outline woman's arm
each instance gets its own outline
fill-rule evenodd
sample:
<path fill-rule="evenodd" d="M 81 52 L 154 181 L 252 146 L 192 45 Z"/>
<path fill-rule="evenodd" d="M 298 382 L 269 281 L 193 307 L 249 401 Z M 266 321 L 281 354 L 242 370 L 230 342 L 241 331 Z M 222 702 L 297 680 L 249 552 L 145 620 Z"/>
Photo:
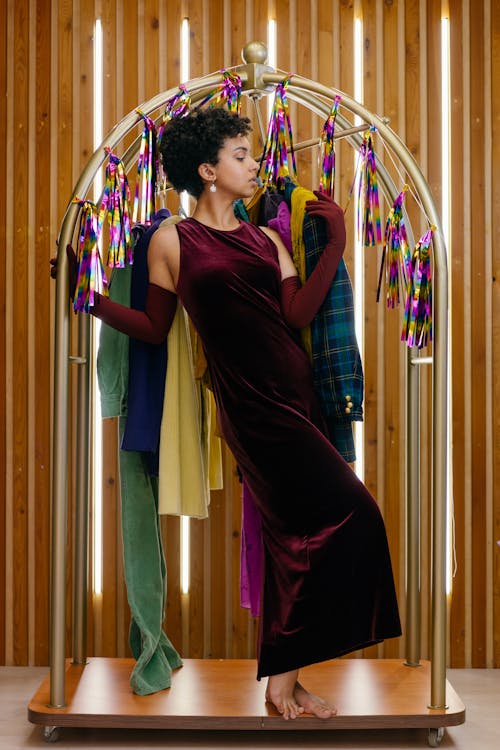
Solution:
<path fill-rule="evenodd" d="M 178 274 L 179 241 L 177 232 L 173 226 L 158 229 L 151 238 L 148 250 L 148 269 L 150 281 L 146 293 L 145 307 L 143 311 L 132 309 L 113 301 L 106 297 L 96 293 L 94 306 L 89 309 L 90 313 L 107 324 L 131 337 L 154 344 L 161 344 L 168 335 L 177 307 L 177 298 L 172 270 Z M 77 259 L 72 247 L 68 244 L 67 252 L 70 282 L 70 295 L 73 297 L 76 283 Z M 51 259 L 51 274 L 54 278 L 57 273 L 57 259 Z"/>
<path fill-rule="evenodd" d="M 99 294 L 95 294 L 95 303 L 93 307 L 89 308 L 89 312 L 103 322 L 133 338 L 153 344 L 159 344 L 165 341 L 174 318 L 177 306 L 177 294 L 149 282 L 147 289 L 144 311 L 136 310 L 113 301 L 106 297 Z"/>
<path fill-rule="evenodd" d="M 158 228 L 153 234 L 148 245 L 148 267 L 149 283 L 147 288 L 144 311 L 135 310 L 114 302 L 100 295 L 96 295 L 95 305 L 90 309 L 91 314 L 116 329 L 134 338 L 154 344 L 160 344 L 166 339 L 176 312 L 177 302 L 173 272 L 178 276 L 180 245 L 177 231 L 173 225 Z"/>

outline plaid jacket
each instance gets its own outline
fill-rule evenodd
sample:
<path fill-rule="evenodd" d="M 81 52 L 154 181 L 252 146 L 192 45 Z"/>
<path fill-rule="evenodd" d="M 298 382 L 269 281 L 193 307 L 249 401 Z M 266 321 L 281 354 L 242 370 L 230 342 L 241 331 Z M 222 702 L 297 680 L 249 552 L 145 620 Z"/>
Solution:
<path fill-rule="evenodd" d="M 345 421 L 349 419 L 359 421 L 363 419 L 362 404 L 363 400 L 364 380 L 361 359 L 354 328 L 354 305 L 351 281 L 343 258 L 340 263 L 328 295 L 311 323 L 311 338 L 315 387 L 324 413 L 331 417 L 337 417 Z M 306 261 L 306 277 L 311 274 L 320 256 L 326 241 L 326 237 L 323 222 L 318 218 L 305 215 L 303 226 L 303 233 Z M 350 413 L 346 413 L 347 403 L 352 402 Z"/>

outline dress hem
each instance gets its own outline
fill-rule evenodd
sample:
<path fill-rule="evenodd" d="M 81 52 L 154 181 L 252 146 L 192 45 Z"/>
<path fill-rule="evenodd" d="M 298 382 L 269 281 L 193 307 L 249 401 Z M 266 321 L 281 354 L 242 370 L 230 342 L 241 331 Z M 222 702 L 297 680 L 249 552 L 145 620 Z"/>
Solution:
<path fill-rule="evenodd" d="M 400 631 L 396 633 L 382 637 L 368 640 L 341 650 L 336 650 L 328 656 L 306 657 L 298 659 L 294 662 L 288 662 L 287 666 L 265 669 L 258 666 L 257 679 L 259 682 L 263 677 L 268 677 L 312 665 L 318 663 L 335 659 L 362 649 L 368 648 L 381 643 L 390 638 L 400 637 L 403 633 Z"/>

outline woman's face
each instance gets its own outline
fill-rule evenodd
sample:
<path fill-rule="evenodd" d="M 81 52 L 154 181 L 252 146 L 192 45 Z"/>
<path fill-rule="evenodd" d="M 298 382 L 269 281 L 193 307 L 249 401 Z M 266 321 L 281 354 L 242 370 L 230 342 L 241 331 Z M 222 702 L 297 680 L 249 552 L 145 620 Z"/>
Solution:
<path fill-rule="evenodd" d="M 240 198 L 250 197 L 256 190 L 256 177 L 259 166 L 251 155 L 250 144 L 247 137 L 241 135 L 234 138 L 227 138 L 219 152 L 219 162 L 213 166 L 216 178 L 217 193 L 229 193 L 235 198 Z"/>

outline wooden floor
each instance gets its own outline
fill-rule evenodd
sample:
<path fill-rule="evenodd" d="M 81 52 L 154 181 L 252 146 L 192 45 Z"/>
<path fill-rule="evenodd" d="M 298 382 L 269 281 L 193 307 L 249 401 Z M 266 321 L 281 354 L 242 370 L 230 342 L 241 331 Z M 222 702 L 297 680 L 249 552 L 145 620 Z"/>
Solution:
<path fill-rule="evenodd" d="M 465 722 L 465 707 L 453 688 L 447 682 L 447 709 L 433 710 L 428 707 L 430 696 L 430 663 L 424 661 L 420 667 L 408 667 L 400 660 L 342 659 L 311 666 L 301 670 L 301 680 L 306 688 L 337 706 L 338 714 L 327 722 L 305 715 L 286 723 L 273 707 L 265 702 L 265 680 L 257 683 L 255 662 L 251 660 L 186 660 L 183 667 L 174 674 L 171 688 L 149 696 L 136 696 L 130 689 L 129 678 L 133 663 L 132 659 L 90 658 L 86 666 L 67 664 L 66 677 L 66 707 L 50 708 L 49 677 L 45 679 L 28 706 L 28 720 L 35 724 L 63 727 L 138 728 L 194 730 L 308 730 L 406 728 L 437 728 L 457 725 Z"/>

